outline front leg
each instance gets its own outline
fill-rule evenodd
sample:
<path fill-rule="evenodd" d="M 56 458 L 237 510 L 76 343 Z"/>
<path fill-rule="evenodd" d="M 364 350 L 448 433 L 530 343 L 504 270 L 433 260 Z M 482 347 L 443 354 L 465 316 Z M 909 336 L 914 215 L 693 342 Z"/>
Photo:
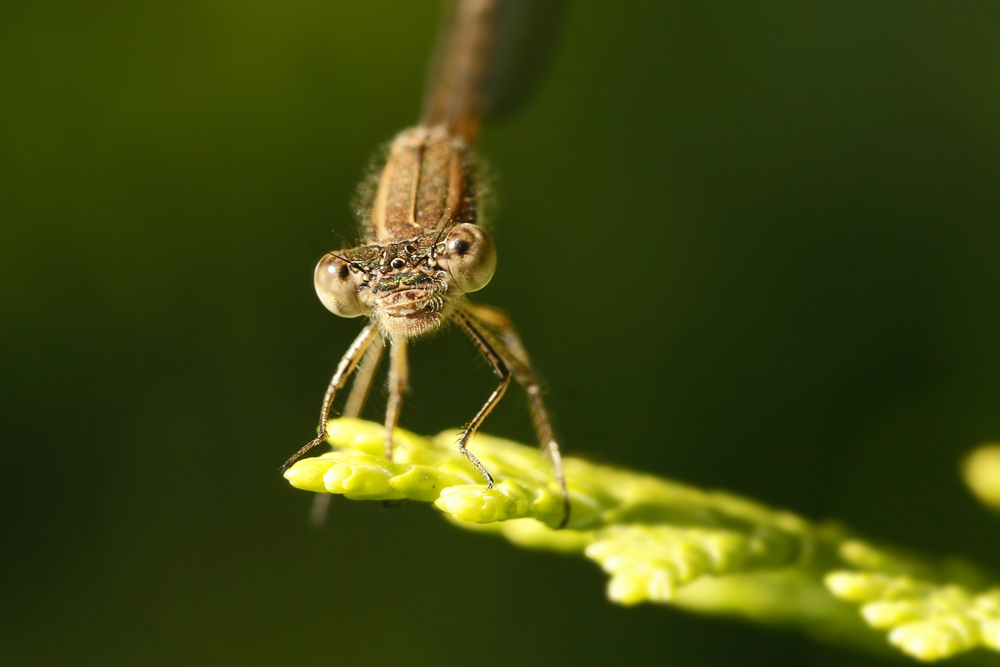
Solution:
<path fill-rule="evenodd" d="M 372 385 L 383 355 L 385 345 L 383 336 L 379 335 L 375 337 L 362 358 L 354 375 L 354 381 L 342 412 L 342 417 L 358 418 L 362 416 Z M 322 525 L 325 521 L 331 497 L 329 493 L 322 492 L 315 495 L 310 516 L 314 525 Z"/>
<path fill-rule="evenodd" d="M 478 428 L 492 410 L 499 402 L 509 386 L 511 374 L 506 364 L 484 335 L 468 316 L 460 311 L 456 311 L 454 316 L 459 325 L 470 338 L 480 352 L 491 364 L 495 373 L 500 379 L 500 383 L 490 396 L 487 401 L 466 427 L 458 443 L 461 453 L 469 459 L 480 471 L 487 482 L 487 491 L 494 486 L 494 479 L 482 464 L 467 448 L 467 444 Z"/>
<path fill-rule="evenodd" d="M 373 341 L 380 333 L 377 324 L 372 320 L 362 331 L 348 349 L 342 358 L 329 384 L 322 403 L 320 420 L 317 437 L 299 450 L 281 466 L 282 474 L 310 450 L 325 441 L 327 436 L 327 424 L 331 406 L 337 391 L 341 389 L 364 355 Z"/>
<path fill-rule="evenodd" d="M 518 382 L 523 386 L 528 397 L 530 410 L 540 446 L 552 463 L 556 478 L 563 496 L 565 512 L 564 518 L 559 527 L 565 527 L 569 520 L 571 505 L 564 475 L 560 450 L 554 434 L 550 418 L 543 402 L 541 389 L 529 357 L 510 319 L 501 310 L 491 307 L 467 302 L 464 307 L 465 315 L 479 324 L 478 330 L 492 345 L 494 350 L 508 361 Z"/>

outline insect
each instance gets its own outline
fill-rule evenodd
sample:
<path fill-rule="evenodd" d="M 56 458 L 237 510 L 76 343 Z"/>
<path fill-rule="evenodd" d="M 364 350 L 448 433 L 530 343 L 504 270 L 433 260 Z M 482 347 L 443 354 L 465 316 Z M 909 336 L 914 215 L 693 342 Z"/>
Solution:
<path fill-rule="evenodd" d="M 368 322 L 340 360 L 322 401 L 318 435 L 284 463 L 283 471 L 326 438 L 326 426 L 335 396 L 360 366 L 344 414 L 359 415 L 387 345 L 390 357 L 388 405 L 385 420 L 385 457 L 392 459 L 392 433 L 397 425 L 408 380 L 408 342 L 453 321 L 472 341 L 500 382 L 465 427 L 456 446 L 481 473 L 489 490 L 495 482 L 491 474 L 468 447 L 471 438 L 504 395 L 513 377 L 525 389 L 540 445 L 550 459 L 565 502 L 564 526 L 571 510 L 558 447 L 533 366 L 510 319 L 500 310 L 472 302 L 467 295 L 487 287 L 497 266 L 497 253 L 489 234 L 477 224 L 477 185 L 474 149 L 484 111 L 503 5 L 500 0 L 463 0 L 455 6 L 450 25 L 443 34 L 419 125 L 402 132 L 393 140 L 365 226 L 365 238 L 360 246 L 326 253 L 315 268 L 314 288 L 325 308 L 344 318 L 367 317 Z"/>

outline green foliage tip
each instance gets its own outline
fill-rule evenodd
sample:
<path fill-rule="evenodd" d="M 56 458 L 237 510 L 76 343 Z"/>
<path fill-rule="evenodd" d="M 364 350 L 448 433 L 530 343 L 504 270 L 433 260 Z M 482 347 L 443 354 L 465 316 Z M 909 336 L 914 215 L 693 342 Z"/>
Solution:
<path fill-rule="evenodd" d="M 488 491 L 477 470 L 457 451 L 455 433 L 447 432 L 428 439 L 397 428 L 393 437 L 393 461 L 384 459 L 384 428 L 378 424 L 347 418 L 329 421 L 328 432 L 334 451 L 298 462 L 284 474 L 292 485 L 303 490 L 339 494 L 354 500 L 412 500 L 432 503 L 458 526 L 498 534 L 519 546 L 581 555 L 597 563 L 609 576 L 607 591 L 610 600 L 627 606 L 647 602 L 670 604 L 697 612 L 742 617 L 761 623 L 796 627 L 820 638 L 877 651 L 894 648 L 922 661 L 938 660 L 979 648 L 1000 652 L 1000 592 L 982 572 L 957 561 L 940 562 L 871 544 L 836 524 L 818 524 L 725 492 L 705 491 L 651 476 L 567 457 L 564 464 L 573 510 L 566 529 L 555 530 L 563 520 L 563 497 L 540 450 L 486 435 L 476 435 L 469 447 L 499 482 Z M 990 462 L 1000 471 L 1000 446 L 995 446 Z"/>
<path fill-rule="evenodd" d="M 972 451 L 964 460 L 962 466 L 962 474 L 966 483 L 974 495 L 985 505 L 996 511 L 1000 511 L 1000 444 L 986 444 Z"/>

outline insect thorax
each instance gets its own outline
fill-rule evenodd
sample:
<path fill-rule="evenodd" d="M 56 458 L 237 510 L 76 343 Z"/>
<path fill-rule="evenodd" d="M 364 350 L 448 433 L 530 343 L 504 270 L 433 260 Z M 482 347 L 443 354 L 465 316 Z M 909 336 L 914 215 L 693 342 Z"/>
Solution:
<path fill-rule="evenodd" d="M 460 139 L 450 135 L 443 127 L 417 127 L 401 132 L 393 141 L 375 193 L 365 231 L 367 240 L 373 243 L 399 243 L 428 232 L 438 231 L 462 223 L 476 223 L 478 208 L 476 168 L 471 149 Z"/>

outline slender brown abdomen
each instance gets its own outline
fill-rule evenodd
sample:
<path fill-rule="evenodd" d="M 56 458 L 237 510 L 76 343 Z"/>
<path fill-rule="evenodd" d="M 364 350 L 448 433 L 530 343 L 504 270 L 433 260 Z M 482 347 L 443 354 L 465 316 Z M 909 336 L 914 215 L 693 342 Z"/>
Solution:
<path fill-rule="evenodd" d="M 377 193 L 371 213 L 372 242 L 384 244 L 411 238 L 427 232 L 440 230 L 463 222 L 476 223 L 475 171 L 471 151 L 462 140 L 449 135 L 442 127 L 429 128 L 418 127 L 401 132 L 392 143 L 389 156 L 380 178 Z"/>

